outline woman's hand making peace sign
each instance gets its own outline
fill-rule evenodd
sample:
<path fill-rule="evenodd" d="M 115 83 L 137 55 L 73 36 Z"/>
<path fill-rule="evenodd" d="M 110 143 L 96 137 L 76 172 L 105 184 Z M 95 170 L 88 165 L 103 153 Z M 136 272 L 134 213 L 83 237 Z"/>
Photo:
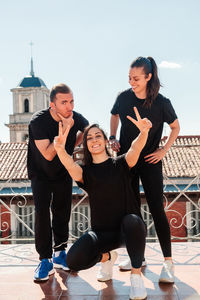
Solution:
<path fill-rule="evenodd" d="M 148 132 L 152 126 L 152 125 L 151 121 L 146 118 L 141 119 L 140 115 L 136 107 L 133 108 L 136 116 L 137 120 L 136 120 L 133 118 L 129 116 L 126 117 L 133 123 L 133 124 L 137 126 L 137 127 L 140 131 L 142 133 L 148 133 Z"/>

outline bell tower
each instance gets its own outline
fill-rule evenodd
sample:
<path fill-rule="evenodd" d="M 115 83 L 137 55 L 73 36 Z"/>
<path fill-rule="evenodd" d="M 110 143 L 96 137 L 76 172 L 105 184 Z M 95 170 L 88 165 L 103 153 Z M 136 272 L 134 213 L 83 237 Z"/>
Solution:
<path fill-rule="evenodd" d="M 10 142 L 22 142 L 27 140 L 28 136 L 28 125 L 32 115 L 34 113 L 49 106 L 49 95 L 50 93 L 43 80 L 38 77 L 35 77 L 33 67 L 33 59 L 31 53 L 31 66 L 30 75 L 23 78 L 20 82 L 16 88 L 11 89 L 13 97 L 13 114 L 9 116 L 9 124 L 6 124 L 7 127 L 9 127 L 10 135 Z"/>

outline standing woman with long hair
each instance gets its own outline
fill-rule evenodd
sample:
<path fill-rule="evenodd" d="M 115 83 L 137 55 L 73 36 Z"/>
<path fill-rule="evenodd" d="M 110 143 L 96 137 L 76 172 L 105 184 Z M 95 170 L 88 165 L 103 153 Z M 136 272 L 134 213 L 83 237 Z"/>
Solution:
<path fill-rule="evenodd" d="M 59 128 L 59 134 L 54 141 L 54 147 L 61 161 L 71 176 L 78 184 L 78 185 L 86 190 L 89 196 L 89 200 L 91 211 L 91 230 L 76 241 L 68 251 L 66 261 L 68 267 L 73 270 L 77 271 L 89 268 L 101 261 L 101 266 L 97 276 L 98 281 L 106 281 L 112 279 L 112 269 L 118 253 L 112 250 L 121 247 L 125 242 L 132 264 L 131 274 L 130 281 L 131 279 L 130 299 L 142 299 L 146 298 L 146 290 L 141 275 L 141 267 L 144 254 L 146 232 L 146 228 L 141 216 L 138 202 L 133 200 L 134 194 L 131 185 L 130 169 L 136 164 L 140 153 L 146 142 L 151 123 L 147 118 L 141 119 L 136 108 L 135 109 L 137 121 L 128 116 L 129 122 L 134 126 L 136 125 L 140 133 L 137 138 L 133 141 L 127 153 L 116 158 L 111 158 L 106 147 L 108 143 L 107 137 L 101 128 L 96 124 L 91 125 L 85 129 L 83 137 L 84 161 L 85 165 L 81 166 L 74 162 L 72 158 L 65 150 L 65 144 L 69 129 L 63 133 L 61 122 Z"/>
<path fill-rule="evenodd" d="M 157 234 L 164 258 L 163 267 L 160 276 L 159 281 L 173 283 L 174 281 L 174 268 L 172 260 L 170 227 L 164 210 L 163 199 L 163 187 L 162 160 L 174 142 L 178 135 L 180 129 L 178 119 L 169 99 L 159 93 L 160 83 L 158 76 L 156 61 L 151 57 L 139 57 L 130 64 L 129 79 L 130 88 L 120 93 L 117 98 L 111 111 L 110 132 L 110 141 L 112 149 L 120 155 L 126 152 L 130 146 L 131 142 L 138 134 L 138 130 L 136 126 L 130 126 L 125 115 L 129 115 L 135 118 L 135 114 L 131 107 L 136 106 L 142 118 L 148 118 L 152 123 L 152 128 L 150 129 L 147 142 L 141 153 L 138 161 L 136 165 L 132 170 L 132 185 L 140 206 L 139 179 L 141 179 L 148 205 L 153 218 Z M 163 129 L 165 121 L 170 126 L 170 133 L 164 147 L 159 147 Z M 120 269 L 127 270 L 131 268 L 131 262 L 128 260 L 123 262 L 119 265 Z M 121 122 L 120 139 L 116 141 L 116 136 L 119 123 L 119 119 Z"/>

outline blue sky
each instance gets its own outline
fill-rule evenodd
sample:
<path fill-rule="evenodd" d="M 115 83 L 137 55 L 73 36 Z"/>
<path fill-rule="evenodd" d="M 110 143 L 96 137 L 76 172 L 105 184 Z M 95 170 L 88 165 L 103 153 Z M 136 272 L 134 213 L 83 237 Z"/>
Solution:
<path fill-rule="evenodd" d="M 200 106 L 200 74 L 200 20 L 199 16 L 200 6 L 200 0 L 171 0 L 167 1 L 157 0 L 100 0 L 64 0 L 50 1 L 44 0 L 26 1 L 22 0 L 14 1 L 0 1 L 0 106 L 0 141 L 5 142 L 9 141 L 9 130 L 3 123 L 8 123 L 8 117 L 12 112 L 12 94 L 9 89 L 16 87 L 21 79 L 30 73 L 30 57 L 31 53 L 29 43 L 33 41 L 33 55 L 35 76 L 42 78 L 49 89 L 56 83 L 63 82 L 69 85 L 73 90 L 75 102 L 75 109 L 87 117 L 90 123 L 97 122 L 109 133 L 110 110 L 118 93 L 129 87 L 128 80 L 129 64 L 138 56 L 153 56 L 159 66 L 159 75 L 163 86 L 160 92 L 171 100 L 179 118 L 181 126 L 180 135 L 200 135 L 200 120 L 199 116 Z M 166 126 L 165 133 L 169 131 Z"/>

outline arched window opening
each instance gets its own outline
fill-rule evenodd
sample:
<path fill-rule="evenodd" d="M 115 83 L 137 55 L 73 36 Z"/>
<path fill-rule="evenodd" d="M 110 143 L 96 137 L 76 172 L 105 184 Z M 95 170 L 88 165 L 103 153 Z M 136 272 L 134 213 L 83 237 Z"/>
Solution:
<path fill-rule="evenodd" d="M 23 137 L 23 142 L 28 142 L 29 137 L 28 134 L 25 134 Z"/>
<path fill-rule="evenodd" d="M 29 112 L 29 101 L 30 100 L 26 99 L 24 101 L 24 112 Z"/>

